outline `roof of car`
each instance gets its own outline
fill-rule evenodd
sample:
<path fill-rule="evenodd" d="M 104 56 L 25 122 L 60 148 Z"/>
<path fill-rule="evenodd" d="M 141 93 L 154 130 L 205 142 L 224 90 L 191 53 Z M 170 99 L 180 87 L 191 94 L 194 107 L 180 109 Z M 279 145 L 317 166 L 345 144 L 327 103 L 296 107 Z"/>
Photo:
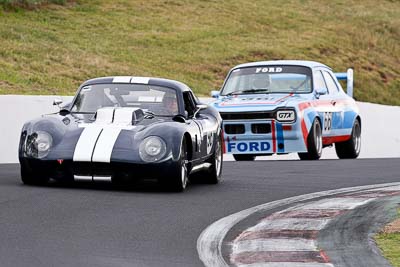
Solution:
<path fill-rule="evenodd" d="M 233 69 L 247 67 L 263 66 L 270 65 L 286 65 L 299 66 L 303 66 L 311 68 L 318 67 L 323 67 L 331 69 L 331 68 L 321 63 L 314 61 L 293 60 L 292 60 L 276 60 L 272 61 L 267 61 L 251 62 L 238 65 L 233 68 Z"/>
<path fill-rule="evenodd" d="M 181 82 L 173 80 L 161 78 L 148 77 L 126 76 L 114 76 L 110 77 L 101 77 L 88 80 L 83 83 L 80 87 L 96 84 L 108 84 L 112 83 L 135 84 L 147 84 L 157 86 L 162 86 L 172 88 L 178 91 L 182 92 L 191 90 L 187 85 Z"/>

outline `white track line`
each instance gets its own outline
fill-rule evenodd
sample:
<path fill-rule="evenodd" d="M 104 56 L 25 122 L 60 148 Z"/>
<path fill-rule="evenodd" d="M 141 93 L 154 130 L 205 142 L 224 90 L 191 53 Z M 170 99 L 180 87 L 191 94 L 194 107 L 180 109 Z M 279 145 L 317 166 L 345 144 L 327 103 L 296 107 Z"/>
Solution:
<path fill-rule="evenodd" d="M 325 227 L 325 226 L 329 221 L 329 219 L 324 219 L 302 218 L 287 218 L 283 219 L 271 219 L 273 220 L 266 219 L 262 221 L 256 225 L 246 230 L 249 231 L 272 230 L 320 230 Z"/>
<path fill-rule="evenodd" d="M 237 254 L 245 252 L 273 251 L 318 251 L 315 240 L 310 240 L 298 238 L 294 238 L 292 239 L 270 239 L 248 240 L 235 242 L 232 247 L 233 254 Z"/>
<path fill-rule="evenodd" d="M 320 192 L 302 195 L 288 198 L 267 203 L 250 208 L 230 215 L 220 219 L 209 226 L 201 233 L 197 241 L 197 248 L 200 259 L 206 267 L 225 267 L 229 266 L 225 261 L 221 253 L 223 241 L 226 235 L 231 229 L 235 225 L 252 214 L 262 211 L 264 212 L 276 208 L 294 203 L 337 194 L 341 194 L 351 192 L 362 190 L 374 189 L 393 186 L 400 186 L 400 183 L 384 183 L 386 184 L 370 185 L 339 189 Z M 290 266 L 279 263 L 281 264 L 276 266 Z M 321 266 L 332 266 L 330 265 L 318 265 Z M 265 266 L 275 266 L 270 264 Z"/>
<path fill-rule="evenodd" d="M 306 205 L 296 208 L 297 211 L 298 209 L 327 210 L 331 209 L 338 210 L 346 210 L 353 209 L 357 207 L 365 204 L 371 201 L 376 198 L 368 198 L 364 199 L 358 198 L 352 198 L 348 197 L 344 198 L 343 197 L 341 198 L 333 198 L 325 199 L 310 203 Z"/>
<path fill-rule="evenodd" d="M 329 263 L 315 263 L 311 262 L 307 263 L 301 262 L 272 262 L 268 263 L 258 263 L 252 264 L 236 265 L 239 267 L 333 267 L 333 265 Z"/>

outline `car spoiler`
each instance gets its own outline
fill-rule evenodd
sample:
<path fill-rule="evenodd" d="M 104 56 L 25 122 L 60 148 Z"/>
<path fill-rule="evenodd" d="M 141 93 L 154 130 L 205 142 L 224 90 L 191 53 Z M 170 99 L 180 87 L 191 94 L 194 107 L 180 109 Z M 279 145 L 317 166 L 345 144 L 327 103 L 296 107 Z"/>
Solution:
<path fill-rule="evenodd" d="M 353 97 L 353 85 L 354 79 L 353 81 L 354 74 L 353 69 L 349 68 L 346 73 L 334 73 L 337 79 L 340 80 L 346 80 L 347 88 L 347 94 L 351 97 Z"/>

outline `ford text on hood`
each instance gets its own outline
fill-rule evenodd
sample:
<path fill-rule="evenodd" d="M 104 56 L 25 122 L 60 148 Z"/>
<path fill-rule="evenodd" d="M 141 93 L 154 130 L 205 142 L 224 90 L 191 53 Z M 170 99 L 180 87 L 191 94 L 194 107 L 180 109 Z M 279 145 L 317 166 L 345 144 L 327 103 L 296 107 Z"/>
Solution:
<path fill-rule="evenodd" d="M 320 158 L 324 147 L 335 145 L 336 151 L 339 158 L 355 158 L 359 156 L 361 145 L 361 118 L 355 101 L 350 95 L 353 91 L 353 72 L 350 68 L 347 73 L 333 73 L 331 69 L 325 65 L 317 62 L 291 60 L 293 61 L 268 61 L 243 64 L 235 67 L 230 71 L 220 92 L 213 91 L 212 96 L 217 99 L 211 104 L 220 112 L 223 122 L 225 153 L 231 153 L 236 160 L 254 160 L 256 156 L 261 155 L 283 154 L 296 152 L 301 159 L 315 160 Z M 338 80 L 339 80 L 347 80 L 347 95 Z"/>

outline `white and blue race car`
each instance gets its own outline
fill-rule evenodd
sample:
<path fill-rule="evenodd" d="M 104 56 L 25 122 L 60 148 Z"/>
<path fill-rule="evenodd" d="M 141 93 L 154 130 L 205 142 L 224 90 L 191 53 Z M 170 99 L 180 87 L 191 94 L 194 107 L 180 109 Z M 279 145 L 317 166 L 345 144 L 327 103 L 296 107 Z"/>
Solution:
<path fill-rule="evenodd" d="M 234 160 L 254 160 L 256 156 L 278 154 L 284 154 L 296 152 L 302 160 L 318 160 L 321 156 L 323 147 L 335 145 L 336 153 L 339 158 L 357 158 L 360 152 L 361 144 L 361 118 L 355 101 L 352 97 L 353 87 L 353 72 L 351 68 L 345 73 L 333 73 L 330 67 L 320 63 L 311 61 L 286 61 L 280 60 L 249 63 L 239 65 L 230 70 L 221 90 L 212 92 L 212 96 L 217 99 L 211 104 L 220 112 L 223 121 L 224 147 L 225 153 L 233 154 Z M 347 80 L 347 95 L 343 90 L 338 80 Z"/>

